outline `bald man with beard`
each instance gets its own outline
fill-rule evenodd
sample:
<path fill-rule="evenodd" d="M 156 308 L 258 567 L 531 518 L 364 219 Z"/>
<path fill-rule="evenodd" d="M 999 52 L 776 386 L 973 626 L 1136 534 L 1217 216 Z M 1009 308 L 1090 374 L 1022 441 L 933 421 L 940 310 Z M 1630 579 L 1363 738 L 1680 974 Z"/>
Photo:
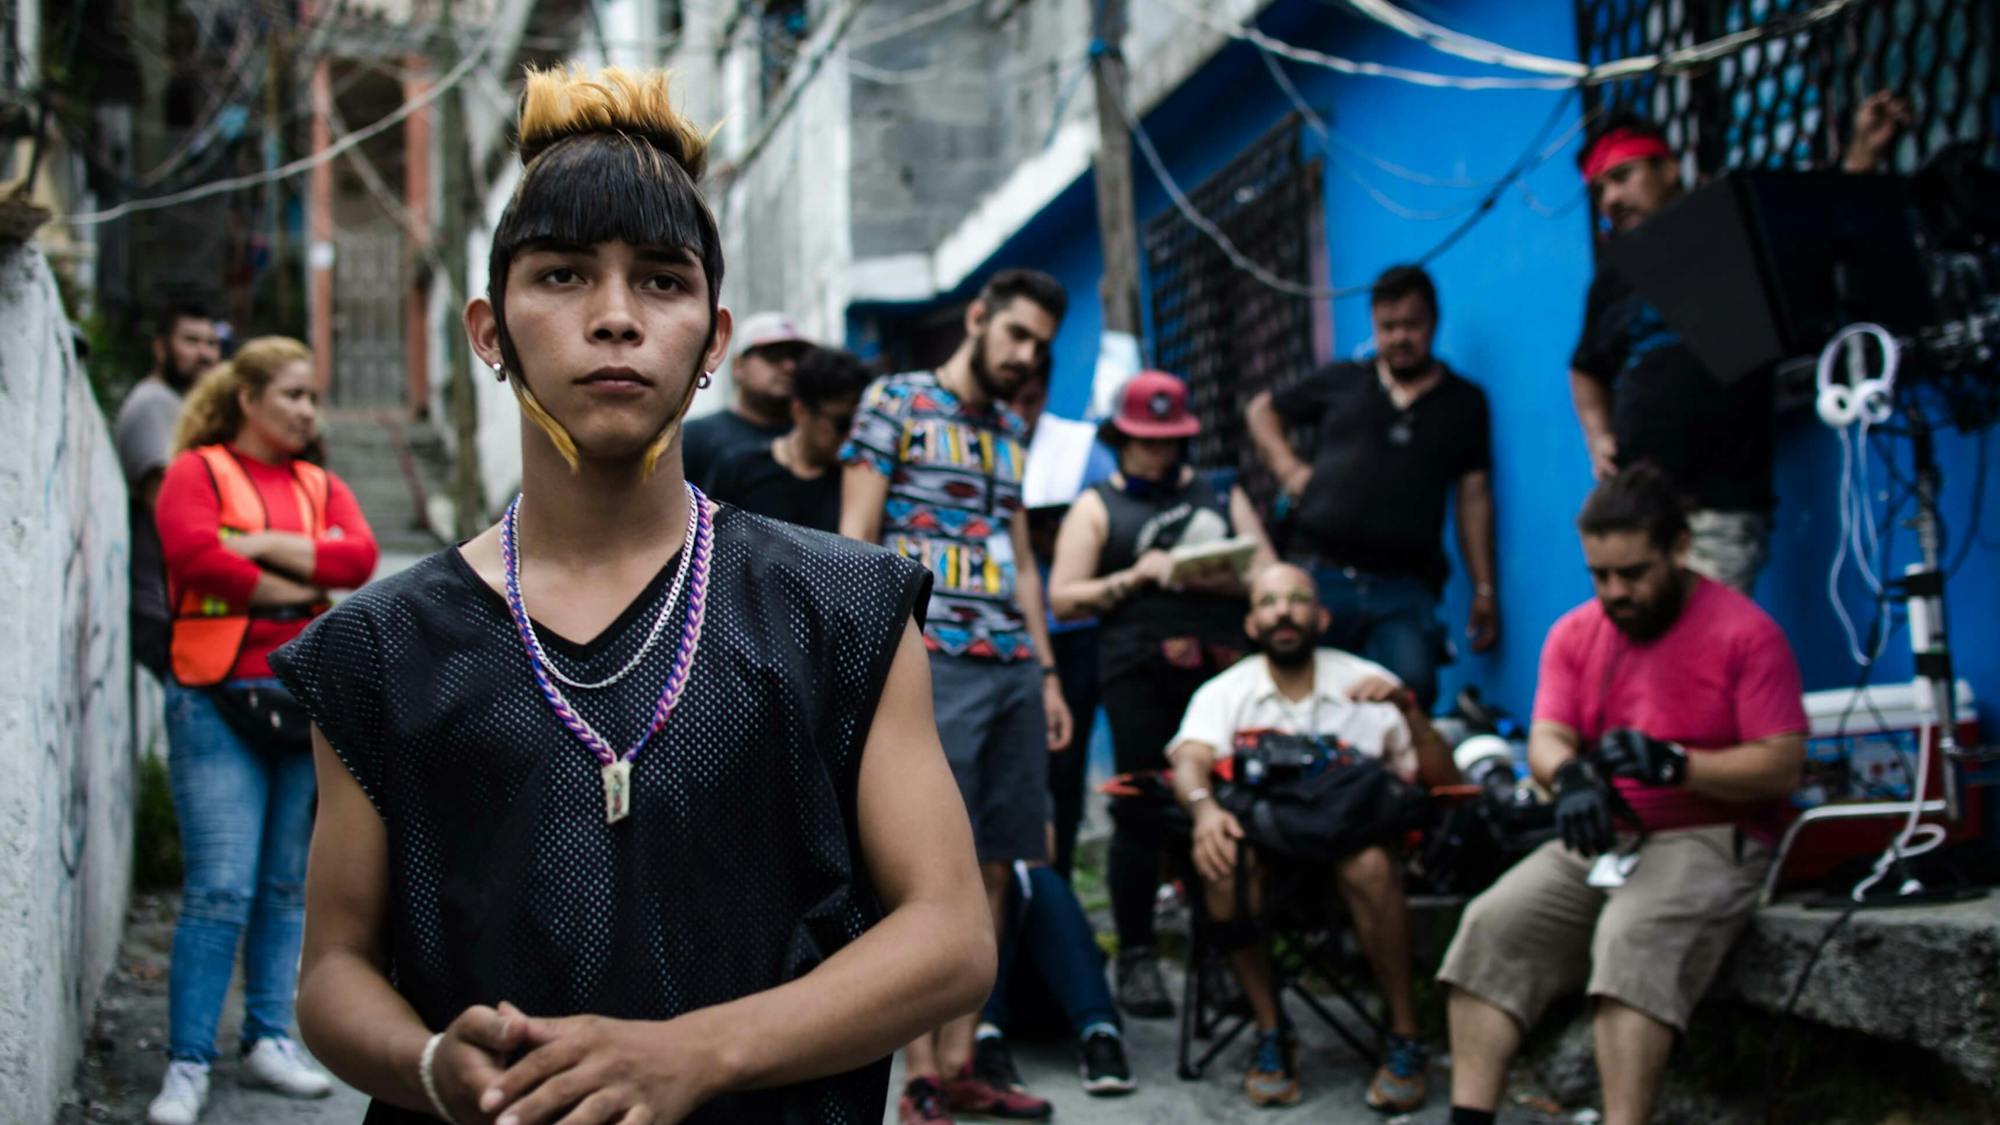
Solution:
<path fill-rule="evenodd" d="M 1314 646 L 1331 621 L 1310 574 L 1295 565 L 1270 565 L 1252 583 L 1245 632 L 1260 650 L 1199 688 L 1170 747 L 1175 795 L 1193 820 L 1193 855 L 1210 917 L 1220 934 L 1244 933 L 1236 923 L 1237 878 L 1250 879 L 1247 901 L 1258 910 L 1262 866 L 1256 848 L 1241 848 L 1245 825 L 1217 801 L 1210 788 L 1217 769 L 1241 748 L 1274 739 L 1303 740 L 1326 751 L 1330 768 L 1361 768 L 1337 763 L 1344 753 L 1379 762 L 1403 780 L 1432 787 L 1459 779 L 1448 749 L 1410 693 L 1386 668 L 1346 652 Z M 1408 1113 L 1424 1104 L 1427 1052 L 1420 1039 L 1413 996 L 1407 913 L 1399 860 L 1388 841 L 1362 845 L 1333 864 L 1333 878 L 1352 915 L 1354 930 L 1389 1008 L 1391 1026 L 1384 1061 L 1365 1095 L 1371 1108 Z M 1273 972 L 1265 943 L 1253 939 L 1231 953 L 1232 966 L 1250 1002 L 1258 1031 L 1256 1051 L 1244 1083 L 1247 1096 L 1258 1105 L 1296 1105 L 1302 1092 L 1281 1022 Z"/>

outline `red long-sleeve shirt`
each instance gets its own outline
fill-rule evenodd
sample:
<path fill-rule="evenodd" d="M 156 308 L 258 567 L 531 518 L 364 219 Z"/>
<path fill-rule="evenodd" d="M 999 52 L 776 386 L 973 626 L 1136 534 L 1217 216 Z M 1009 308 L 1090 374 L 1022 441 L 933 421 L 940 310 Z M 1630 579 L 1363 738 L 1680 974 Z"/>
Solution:
<path fill-rule="evenodd" d="M 154 511 L 166 570 L 174 594 L 189 590 L 225 598 L 232 604 L 246 606 L 262 572 L 258 564 L 224 548 L 219 534 L 221 502 L 208 470 L 196 453 L 184 452 L 166 469 Z M 378 548 L 364 516 L 348 487 L 337 477 L 328 472 L 327 533 L 316 540 L 311 584 L 330 590 L 355 588 L 366 582 L 377 564 Z M 232 450 L 262 499 L 268 518 L 268 530 L 307 535 L 307 517 L 299 509 L 289 465 L 271 465 Z M 253 617 L 230 679 L 271 676 L 267 654 L 297 636 L 309 623 L 307 619 L 277 620 Z"/>

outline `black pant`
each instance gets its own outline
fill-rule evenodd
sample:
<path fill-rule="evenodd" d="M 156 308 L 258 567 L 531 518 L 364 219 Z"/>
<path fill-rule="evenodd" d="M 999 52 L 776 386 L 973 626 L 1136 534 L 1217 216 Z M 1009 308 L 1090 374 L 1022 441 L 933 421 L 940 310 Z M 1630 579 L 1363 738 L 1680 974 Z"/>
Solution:
<path fill-rule="evenodd" d="M 1056 846 L 1051 866 L 1067 882 L 1071 876 L 1076 841 L 1083 812 L 1090 737 L 1099 703 L 1098 651 L 1099 635 L 1095 627 L 1052 633 L 1051 640 L 1062 694 L 1073 719 L 1072 743 L 1063 752 L 1050 754 L 1048 779 Z"/>
<path fill-rule="evenodd" d="M 170 625 L 166 621 L 133 613 L 129 618 L 131 650 L 136 664 L 152 673 L 155 678 L 164 683 L 168 677 L 170 660 Z"/>
<path fill-rule="evenodd" d="M 1213 674 L 1207 669 L 1179 669 L 1156 662 L 1114 674 L 1103 685 L 1102 695 L 1113 746 L 1115 771 L 1122 774 L 1165 769 L 1168 743 L 1177 732 L 1192 694 Z M 1154 945 L 1154 909 L 1162 846 L 1166 843 L 1165 823 L 1152 801 L 1115 799 L 1109 808 L 1114 827 L 1109 849 L 1107 879 L 1120 949 Z"/>

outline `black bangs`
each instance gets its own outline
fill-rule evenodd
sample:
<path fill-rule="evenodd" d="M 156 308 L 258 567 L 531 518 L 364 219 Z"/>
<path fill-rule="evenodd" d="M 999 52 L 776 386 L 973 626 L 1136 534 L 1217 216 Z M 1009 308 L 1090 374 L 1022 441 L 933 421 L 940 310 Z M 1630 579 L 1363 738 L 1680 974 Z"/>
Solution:
<path fill-rule="evenodd" d="M 686 249 L 704 265 L 712 310 L 718 302 L 724 262 L 717 225 L 704 197 L 682 166 L 648 142 L 624 134 L 604 132 L 573 136 L 555 144 L 531 161 L 496 230 L 489 257 L 489 289 L 497 307 L 505 286 L 505 272 L 512 257 L 526 244 L 548 242 L 587 246 L 618 240 L 636 246 Z"/>

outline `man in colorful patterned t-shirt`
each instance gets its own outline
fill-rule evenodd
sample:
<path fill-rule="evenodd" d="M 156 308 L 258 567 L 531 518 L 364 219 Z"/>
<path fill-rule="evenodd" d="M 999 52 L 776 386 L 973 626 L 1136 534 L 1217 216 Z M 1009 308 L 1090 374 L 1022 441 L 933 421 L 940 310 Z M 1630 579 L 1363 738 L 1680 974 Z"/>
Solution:
<path fill-rule="evenodd" d="M 965 801 L 997 930 L 1011 863 L 1047 860 L 1047 753 L 1066 748 L 1072 725 L 1055 672 L 1039 574 L 1033 564 L 1021 487 L 1026 461 L 1025 427 L 1006 405 L 1043 359 L 1066 308 L 1066 293 L 1055 279 L 1030 270 L 1006 270 L 991 278 L 965 313 L 966 340 L 939 369 L 877 379 L 864 395 L 851 438 L 843 449 L 841 533 L 883 545 L 928 567 L 935 581 L 924 628 L 940 737 Z M 1019 1118 L 1046 1111 L 1047 1103 L 972 1075 L 974 1017 L 951 1025 L 910 1045 L 901 1117 L 907 1121 L 942 1120 L 948 1110 Z"/>

